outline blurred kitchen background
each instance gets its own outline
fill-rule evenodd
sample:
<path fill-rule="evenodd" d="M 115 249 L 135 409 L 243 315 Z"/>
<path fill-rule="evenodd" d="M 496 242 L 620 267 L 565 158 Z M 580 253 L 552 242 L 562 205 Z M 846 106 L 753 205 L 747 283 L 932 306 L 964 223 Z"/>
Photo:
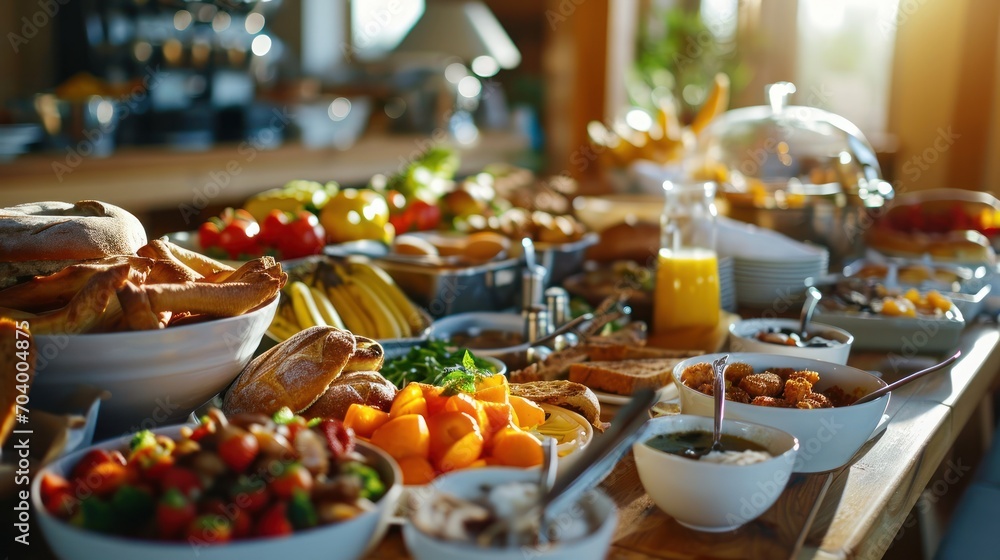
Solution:
<path fill-rule="evenodd" d="M 673 127 L 689 124 L 709 96 L 716 73 L 729 75 L 730 108 L 764 104 L 764 85 L 787 79 L 798 86 L 793 102 L 827 109 L 856 123 L 876 149 L 884 177 L 899 191 L 946 187 L 996 191 L 1000 180 L 999 43 L 1000 3 L 990 0 L 480 0 L 214 0 L 26 0 L 0 3 L 0 25 L 7 42 L 0 52 L 0 206 L 39 198 L 73 200 L 82 196 L 114 201 L 138 212 L 153 212 L 189 203 L 206 212 L 296 177 L 363 185 L 374 173 L 393 173 L 436 142 L 456 146 L 468 172 L 500 160 L 543 173 L 568 175 L 580 181 L 580 193 L 629 190 L 628 165 L 639 158 L 670 166 L 678 153 L 659 142 Z M 601 145 L 613 136 L 616 149 Z"/>

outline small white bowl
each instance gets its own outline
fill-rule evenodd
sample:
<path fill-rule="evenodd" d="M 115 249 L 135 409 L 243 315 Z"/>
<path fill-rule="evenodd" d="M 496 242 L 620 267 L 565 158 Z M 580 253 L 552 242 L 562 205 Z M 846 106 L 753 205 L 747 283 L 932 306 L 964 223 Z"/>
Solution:
<path fill-rule="evenodd" d="M 91 449 L 120 450 L 128 448 L 129 438 L 120 436 L 66 456 L 48 465 L 34 477 L 31 494 L 33 510 L 48 544 L 58 557 L 64 560 L 103 558 L 142 558 L 148 560 L 196 559 L 201 560 L 270 560 L 287 557 L 290 551 L 296 560 L 327 559 L 332 557 L 350 559 L 360 558 L 383 538 L 402 491 L 402 475 L 395 461 L 378 448 L 362 441 L 356 441 L 356 449 L 367 457 L 375 459 L 374 466 L 386 482 L 387 490 L 374 509 L 343 523 L 322 526 L 299 532 L 284 538 L 261 538 L 233 541 L 225 544 L 199 546 L 189 543 L 174 543 L 109 535 L 81 528 L 49 514 L 42 501 L 40 485 L 45 473 L 52 473 L 67 477 L 77 462 Z M 181 425 L 159 428 L 153 432 L 175 438 L 179 437 Z"/>
<path fill-rule="evenodd" d="M 768 407 L 727 401 L 725 409 L 726 418 L 771 426 L 788 432 L 798 439 L 801 446 L 793 472 L 811 473 L 829 471 L 845 465 L 871 436 L 881 421 L 891 393 L 869 402 L 845 407 L 810 409 Z M 886 386 L 885 382 L 868 372 L 848 366 L 810 359 L 759 353 L 730 353 L 728 363 L 746 362 L 759 372 L 769 368 L 788 368 L 813 370 L 819 372 L 820 380 L 814 390 L 821 391 L 833 386 L 839 386 L 849 393 L 859 387 L 867 393 Z M 712 418 L 714 413 L 714 398 L 689 387 L 680 381 L 682 372 L 687 366 L 702 362 L 711 362 L 726 354 L 710 354 L 684 360 L 675 366 L 673 373 L 679 393 L 682 412 Z"/>
<path fill-rule="evenodd" d="M 579 515 L 582 507 L 592 515 L 592 522 L 597 524 L 597 529 L 583 538 L 566 542 L 558 542 L 538 547 L 485 548 L 466 543 L 447 541 L 427 535 L 409 522 L 404 525 L 403 534 L 407 548 L 416 560 L 467 560 L 471 558 L 489 560 L 522 560 L 526 558 L 550 560 L 603 560 L 606 556 L 617 525 L 617 510 L 612 500 L 601 491 L 595 489 L 587 493 L 580 501 L 561 512 L 549 512 L 550 518 L 558 522 L 560 515 Z M 430 483 L 434 490 L 442 491 L 458 497 L 470 499 L 478 496 L 483 486 L 491 486 L 508 482 L 538 482 L 538 471 L 496 467 L 488 467 L 449 473 Z M 410 499 L 418 499 L 422 495 L 413 494 Z"/>
<path fill-rule="evenodd" d="M 35 343 L 38 354 L 37 372 L 33 390 L 46 395 L 45 399 L 56 400 L 72 393 L 79 384 L 109 391 L 112 395 L 102 403 L 98 423 L 98 434 L 122 434 L 183 422 L 187 415 L 224 389 L 236 378 L 251 359 L 275 313 L 279 301 L 276 297 L 265 305 L 242 315 L 158 330 L 114 333 L 36 336 Z"/>
<path fill-rule="evenodd" d="M 524 320 L 520 314 L 503 312 L 468 312 L 448 316 L 434 321 L 430 328 L 430 338 L 436 340 L 450 340 L 455 334 L 475 335 L 487 331 L 496 331 L 518 336 L 518 340 L 523 339 L 524 329 Z M 494 348 L 469 348 L 478 356 L 494 357 L 502 359 L 503 353 Z M 520 342 L 512 342 L 503 347 L 517 346 Z"/>
<path fill-rule="evenodd" d="M 838 344 L 828 347 L 805 347 L 782 345 L 761 341 L 756 338 L 757 333 L 770 329 L 799 329 L 800 321 L 791 319 L 747 319 L 731 324 L 729 328 L 729 336 L 730 350 L 737 352 L 755 352 L 798 357 L 825 361 L 843 365 L 847 363 L 854 337 L 847 331 L 825 324 L 811 322 L 807 330 L 810 334 L 828 339 Z"/>
<path fill-rule="evenodd" d="M 786 486 L 799 448 L 798 440 L 786 432 L 767 426 L 724 419 L 721 432 L 761 444 L 774 458 L 750 465 L 719 464 L 690 459 L 658 450 L 645 444 L 656 435 L 694 431 L 713 431 L 714 418 L 686 415 L 656 417 L 647 423 L 640 442 L 633 444 L 633 451 L 640 480 L 653 502 L 682 525 L 695 530 L 707 532 L 731 531 L 757 518 L 771 507 Z"/>

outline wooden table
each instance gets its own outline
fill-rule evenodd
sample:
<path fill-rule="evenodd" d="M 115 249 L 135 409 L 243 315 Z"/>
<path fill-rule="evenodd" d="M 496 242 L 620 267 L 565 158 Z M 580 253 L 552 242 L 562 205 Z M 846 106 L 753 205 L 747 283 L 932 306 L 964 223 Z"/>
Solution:
<path fill-rule="evenodd" d="M 885 553 L 923 490 L 983 398 L 987 397 L 1000 369 L 1000 333 L 995 325 L 976 325 L 968 328 L 959 345 L 964 354 L 948 374 L 929 376 L 893 393 L 887 412 L 891 418 L 885 431 L 868 443 L 848 466 L 828 473 L 794 475 L 780 498 L 762 517 L 735 531 L 718 534 L 702 533 L 684 528 L 654 505 L 641 487 L 631 454 L 624 458 L 601 485 L 621 509 L 619 524 L 609 558 L 879 558 Z M 907 358 L 871 352 L 855 354 L 849 363 L 864 369 L 881 371 L 885 380 L 890 382 L 937 361 L 931 357 L 919 356 Z M 408 557 L 398 531 L 392 532 L 370 558 L 404 558 Z"/>

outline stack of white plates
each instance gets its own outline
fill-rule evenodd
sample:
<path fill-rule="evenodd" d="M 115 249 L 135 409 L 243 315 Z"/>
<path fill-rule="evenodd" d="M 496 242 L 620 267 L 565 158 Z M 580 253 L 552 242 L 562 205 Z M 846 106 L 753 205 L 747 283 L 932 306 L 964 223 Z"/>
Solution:
<path fill-rule="evenodd" d="M 734 279 L 736 286 L 736 297 L 739 305 L 755 307 L 774 307 L 777 312 L 784 312 L 803 300 L 807 278 L 817 278 L 827 273 L 829 256 L 826 250 L 817 250 L 816 256 L 810 259 L 794 260 L 764 260 L 752 258 L 734 258 Z"/>
<path fill-rule="evenodd" d="M 723 310 L 731 312 L 735 312 L 737 308 L 737 303 L 734 273 L 734 259 L 731 257 L 721 257 L 718 262 L 718 266 L 720 293 L 720 303 Z"/>
<path fill-rule="evenodd" d="M 777 312 L 786 312 L 804 298 L 806 278 L 814 278 L 827 274 L 830 254 L 825 249 L 805 244 L 773 231 L 730 219 L 720 218 L 719 222 L 718 253 L 721 259 L 732 257 L 736 299 L 737 305 L 755 307 L 774 307 Z M 720 264 L 720 282 L 723 282 L 722 271 Z"/>

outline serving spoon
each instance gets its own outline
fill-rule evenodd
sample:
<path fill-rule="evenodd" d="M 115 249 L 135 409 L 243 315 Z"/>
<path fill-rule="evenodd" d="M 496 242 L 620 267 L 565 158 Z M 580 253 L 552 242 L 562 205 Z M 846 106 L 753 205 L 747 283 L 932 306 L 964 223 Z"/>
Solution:
<path fill-rule="evenodd" d="M 821 292 L 815 286 L 810 286 L 806 291 L 806 301 L 804 302 L 800 316 L 800 321 L 799 336 L 801 340 L 807 339 L 807 328 L 809 323 L 822 296 Z"/>
<path fill-rule="evenodd" d="M 725 379 L 724 370 L 729 357 L 728 355 L 723 355 L 712 363 L 714 374 L 714 384 L 713 388 L 714 400 L 714 413 L 713 442 L 711 446 L 707 447 L 685 449 L 683 453 L 686 458 L 699 459 L 703 456 L 713 451 L 723 452 L 723 447 L 721 441 L 722 434 L 721 427 L 724 414 L 725 398 Z"/>
<path fill-rule="evenodd" d="M 855 405 L 872 401 L 921 377 L 944 368 L 952 364 L 961 356 L 962 352 L 959 350 L 954 355 L 939 363 L 922 370 L 918 371 L 900 379 L 895 382 L 871 392 L 854 401 L 851 405 Z"/>

